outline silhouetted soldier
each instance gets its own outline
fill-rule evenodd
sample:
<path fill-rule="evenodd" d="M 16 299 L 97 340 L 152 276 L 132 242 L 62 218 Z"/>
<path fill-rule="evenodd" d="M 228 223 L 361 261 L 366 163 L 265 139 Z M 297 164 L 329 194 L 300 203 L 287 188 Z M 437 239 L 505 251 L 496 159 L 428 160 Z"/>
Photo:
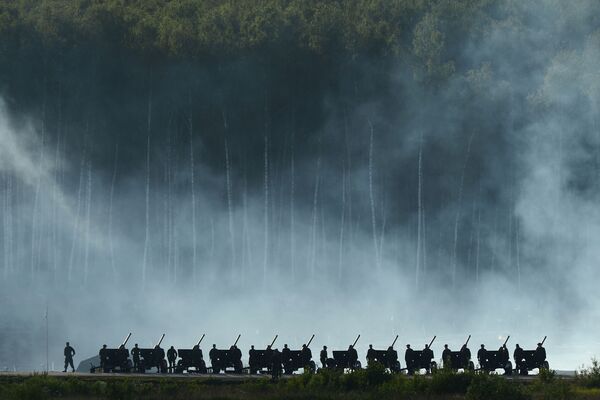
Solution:
<path fill-rule="evenodd" d="M 358 355 L 356 350 L 351 344 L 348 349 L 348 359 L 350 366 L 351 369 L 355 369 L 358 359 Z"/>
<path fill-rule="evenodd" d="M 302 362 L 304 367 L 305 367 L 310 364 L 310 362 L 312 359 L 312 353 L 309 347 L 305 344 L 302 345 L 301 354 Z"/>
<path fill-rule="evenodd" d="M 140 350 L 137 343 L 136 343 L 131 351 L 131 353 L 133 360 L 133 365 L 134 371 L 139 371 L 140 363 Z"/>
<path fill-rule="evenodd" d="M 256 361 L 256 351 L 253 344 L 252 346 L 251 344 L 251 348 L 249 351 L 249 364 L 251 373 L 254 373 L 256 370 L 256 365 L 255 367 Z"/>
<path fill-rule="evenodd" d="M 157 373 L 158 373 L 162 372 L 163 368 L 164 361 L 165 355 L 164 349 L 162 349 L 159 345 L 155 345 L 153 353 L 154 363 L 157 369 Z"/>
<path fill-rule="evenodd" d="M 233 347 L 233 352 L 234 358 L 236 362 L 241 362 L 242 354 L 240 349 L 235 345 L 231 347 Z"/>
<path fill-rule="evenodd" d="M 272 377 L 273 379 L 277 379 L 281 376 L 282 368 L 282 356 L 279 350 L 275 349 L 271 354 L 271 367 Z"/>
<path fill-rule="evenodd" d="M 108 356 L 107 353 L 107 346 L 105 343 L 100 350 L 99 352 L 99 356 L 101 369 L 103 372 L 108 372 L 107 367 Z"/>
<path fill-rule="evenodd" d="M 367 365 L 369 365 L 373 363 L 376 359 L 376 353 L 371 343 L 367 352 L 366 358 L 367 360 Z"/>
<path fill-rule="evenodd" d="M 124 343 L 119 346 L 118 353 L 118 365 L 120 369 L 121 373 L 122 372 L 128 368 L 128 366 L 129 350 L 125 348 L 125 347 Z"/>
<path fill-rule="evenodd" d="M 414 371 L 414 351 L 411 349 L 410 344 L 405 345 L 407 348 L 405 352 L 405 362 L 407 367 L 408 375 L 412 375 Z"/>
<path fill-rule="evenodd" d="M 478 350 L 477 357 L 481 368 L 485 368 L 487 364 L 487 351 L 485 348 L 484 344 L 481 344 L 481 348 Z"/>
<path fill-rule="evenodd" d="M 230 357 L 233 359 L 229 360 L 233 363 L 235 372 L 237 373 L 241 373 L 243 369 L 243 365 L 241 360 L 242 358 L 242 354 L 240 349 L 235 345 L 232 345 L 230 349 Z"/>
<path fill-rule="evenodd" d="M 422 352 L 422 359 L 424 366 L 425 364 L 426 373 L 429 374 L 431 370 L 431 362 L 434 358 L 434 354 L 432 350 L 430 349 L 428 344 L 425 344 L 425 347 Z"/>
<path fill-rule="evenodd" d="M 64 349 L 64 355 L 65 359 L 64 364 L 64 371 L 62 372 L 67 372 L 67 369 L 69 365 L 71 366 L 72 370 L 72 372 L 75 372 L 73 360 L 73 356 L 76 354 L 74 348 L 70 346 L 70 342 L 66 342 L 66 346 Z"/>
<path fill-rule="evenodd" d="M 169 364 L 169 372 L 173 373 L 175 368 L 175 361 L 177 358 L 178 354 L 176 350 L 175 350 L 173 346 L 171 346 L 167 352 L 167 357 Z"/>
<path fill-rule="evenodd" d="M 461 359 L 461 361 L 464 367 L 466 367 L 471 359 L 471 354 L 470 350 L 467 346 L 466 344 L 463 344 L 460 351 Z"/>
<path fill-rule="evenodd" d="M 328 355 L 327 350 L 327 346 L 323 346 L 323 348 L 320 352 L 320 361 L 322 365 L 323 368 L 325 368 L 327 363 Z"/>
<path fill-rule="evenodd" d="M 284 347 L 281 352 L 281 359 L 285 372 L 288 373 L 290 364 L 291 362 L 291 350 L 289 349 L 287 344 L 284 344 Z"/>
<path fill-rule="evenodd" d="M 513 353 L 513 356 L 515 363 L 517 369 L 520 370 L 523 363 L 524 356 L 523 349 L 518 345 L 520 344 L 516 344 L 515 349 Z"/>
<path fill-rule="evenodd" d="M 395 368 L 395 367 L 398 362 L 398 355 L 396 351 L 394 350 L 393 346 L 389 346 L 387 350 L 386 361 L 387 359 L 387 367 L 391 369 Z"/>
<path fill-rule="evenodd" d="M 508 363 L 509 359 L 509 353 L 507 347 L 506 349 L 506 345 L 504 345 L 500 347 L 498 351 L 499 352 L 500 360 L 501 364 L 504 366 Z"/>
<path fill-rule="evenodd" d="M 546 360 L 546 352 L 543 346 L 542 347 L 542 343 L 538 343 L 536 349 L 534 353 L 534 358 L 538 368 L 543 366 L 543 365 Z"/>
<path fill-rule="evenodd" d="M 450 368 L 452 367 L 451 362 L 451 350 L 449 349 L 447 344 L 444 345 L 444 351 L 443 349 L 442 356 L 443 364 L 444 368 Z M 455 368 L 457 367 L 456 365 Z"/>
<path fill-rule="evenodd" d="M 191 356 L 192 360 L 192 364 L 196 369 L 197 372 L 206 373 L 202 350 L 200 348 L 198 344 L 197 344 L 192 348 L 192 352 Z"/>
<path fill-rule="evenodd" d="M 265 350 L 265 357 L 268 365 L 270 365 L 272 364 L 272 360 L 273 352 L 271 345 L 268 345 L 266 349 Z"/>
<path fill-rule="evenodd" d="M 209 352 L 209 357 L 211 361 L 211 365 L 213 365 L 214 366 L 217 359 L 217 353 L 216 344 L 213 344 L 212 348 Z"/>

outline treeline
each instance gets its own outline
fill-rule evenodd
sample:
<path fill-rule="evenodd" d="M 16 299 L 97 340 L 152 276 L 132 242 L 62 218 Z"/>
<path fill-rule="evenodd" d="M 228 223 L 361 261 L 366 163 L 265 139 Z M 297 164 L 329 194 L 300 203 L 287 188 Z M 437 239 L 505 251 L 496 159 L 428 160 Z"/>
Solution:
<path fill-rule="evenodd" d="M 184 60 L 209 61 L 215 58 L 234 57 L 248 53 L 287 57 L 296 52 L 305 52 L 328 57 L 365 55 L 387 57 L 404 57 L 413 56 L 431 70 L 436 67 L 432 64 L 448 62 L 452 54 L 445 54 L 448 42 L 452 42 L 471 28 L 473 23 L 485 23 L 481 16 L 496 3 L 489 0 L 320 0 L 316 1 L 292 0 L 223 1 L 213 0 L 108 0 L 102 1 L 80 0 L 16 0 L 1 2 L 0 7 L 0 41 L 5 52 L 11 47 L 38 44 L 47 49 L 62 50 L 87 44 L 110 46 L 122 46 L 152 60 L 159 60 L 166 57 Z"/>

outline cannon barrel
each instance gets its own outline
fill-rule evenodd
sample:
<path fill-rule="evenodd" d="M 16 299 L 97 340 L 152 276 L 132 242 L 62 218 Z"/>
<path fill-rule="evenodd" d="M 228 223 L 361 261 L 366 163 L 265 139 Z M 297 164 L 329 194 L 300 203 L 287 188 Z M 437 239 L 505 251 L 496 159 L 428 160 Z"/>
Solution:
<path fill-rule="evenodd" d="M 359 334 L 353 344 L 352 347 L 354 347 L 358 341 L 361 335 Z"/>
<path fill-rule="evenodd" d="M 125 346 L 130 338 L 132 334 L 131 332 L 130 332 L 122 344 L 122 346 Z"/>
<path fill-rule="evenodd" d="M 435 340 L 437 336 L 434 335 L 434 336 L 429 344 L 428 348 L 429 346 L 430 348 L 432 344 Z"/>
<path fill-rule="evenodd" d="M 241 336 L 241 334 L 238 334 L 238 336 L 233 345 L 234 346 L 236 346 Z"/>
<path fill-rule="evenodd" d="M 390 347 L 393 347 L 395 344 L 399 336 L 400 335 L 396 335 L 396 336 Z"/>
<path fill-rule="evenodd" d="M 471 335 L 469 335 L 465 343 L 465 346 L 467 346 L 469 341 L 470 341 Z"/>
<path fill-rule="evenodd" d="M 547 337 L 548 336 L 544 336 L 543 340 L 542 340 L 541 344 L 543 347 L 543 343 L 544 344 Z"/>
<path fill-rule="evenodd" d="M 201 346 L 200 345 L 203 340 L 205 336 L 205 335 L 204 333 L 198 342 L 197 341 L 197 346 Z"/>
<path fill-rule="evenodd" d="M 164 332 L 161 337 L 156 346 L 160 346 L 165 336 Z"/>
<path fill-rule="evenodd" d="M 306 346 L 309 347 L 315 336 L 315 334 L 312 334 L 312 335 L 309 341 L 308 341 Z"/>
<path fill-rule="evenodd" d="M 506 346 L 507 343 L 510 338 L 510 335 L 508 335 L 504 343 L 503 342 L 503 346 Z"/>
<path fill-rule="evenodd" d="M 274 338 L 269 347 L 272 347 L 273 346 L 275 342 L 278 337 L 277 333 Z"/>

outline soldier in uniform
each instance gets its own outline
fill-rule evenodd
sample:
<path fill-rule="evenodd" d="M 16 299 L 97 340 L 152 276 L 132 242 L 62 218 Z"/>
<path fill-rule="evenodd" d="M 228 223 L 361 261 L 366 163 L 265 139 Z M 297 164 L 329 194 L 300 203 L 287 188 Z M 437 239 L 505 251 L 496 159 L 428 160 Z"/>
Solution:
<path fill-rule="evenodd" d="M 169 364 L 169 372 L 173 373 L 175 369 L 175 361 L 177 358 L 178 354 L 176 350 L 175 350 L 173 346 L 172 346 L 168 349 L 167 353 L 167 357 Z"/>
<path fill-rule="evenodd" d="M 107 346 L 105 343 L 99 351 L 99 355 L 101 370 L 104 372 L 108 372 L 107 367 L 108 356 L 107 353 Z"/>
<path fill-rule="evenodd" d="M 241 362 L 242 356 L 242 354 L 240 349 L 235 345 L 232 345 L 230 349 L 230 353 L 233 358 L 232 360 L 234 365 L 235 372 L 237 373 L 241 373 L 243 369 L 242 360 Z"/>
<path fill-rule="evenodd" d="M 428 375 L 431 371 L 431 362 L 434 358 L 434 354 L 432 350 L 430 349 L 428 344 L 425 344 L 425 347 L 422 352 L 423 363 L 425 366 L 426 372 Z"/>
<path fill-rule="evenodd" d="M 509 359 L 509 352 L 505 344 L 504 344 L 499 348 L 500 360 L 504 366 L 505 365 L 508 363 Z"/>
<path fill-rule="evenodd" d="M 194 366 L 196 370 L 196 372 L 205 373 L 206 373 L 206 366 L 203 359 L 203 353 L 198 344 L 196 344 L 192 349 L 192 355 L 191 353 L 192 362 L 192 366 Z"/>
<path fill-rule="evenodd" d="M 63 372 L 67 372 L 68 365 L 72 368 L 72 372 L 75 372 L 73 360 L 73 356 L 76 354 L 74 348 L 70 346 L 70 342 L 66 342 L 66 345 L 64 349 L 64 355 L 65 359 L 64 364 L 64 368 Z"/>
<path fill-rule="evenodd" d="M 131 351 L 131 353 L 133 360 L 133 365 L 134 371 L 139 371 L 140 365 L 140 350 L 137 343 L 136 343 Z"/>
<path fill-rule="evenodd" d="M 481 346 L 477 354 L 478 361 L 481 368 L 485 368 L 487 363 L 487 351 L 485 348 L 484 344 L 481 344 Z"/>
<path fill-rule="evenodd" d="M 410 344 L 407 344 L 406 347 L 407 348 L 405 352 L 405 361 L 407 368 L 408 374 L 411 375 L 414 373 L 414 351 L 411 349 Z"/>
<path fill-rule="evenodd" d="M 284 367 L 286 373 L 288 373 L 290 365 L 291 359 L 291 351 L 286 343 L 285 345 L 284 343 L 284 347 L 281 352 L 281 360 Z"/>
<path fill-rule="evenodd" d="M 371 343 L 367 352 L 366 358 L 367 360 L 367 365 L 371 365 L 376 359 L 376 353 Z"/>
<path fill-rule="evenodd" d="M 536 364 L 539 368 L 541 368 L 546 360 L 546 352 L 542 344 L 543 343 L 538 343 L 536 349 L 534 353 L 534 357 Z"/>
<path fill-rule="evenodd" d="M 153 357 L 154 365 L 157 369 L 157 373 L 161 373 L 162 368 L 163 370 L 163 366 L 165 355 L 165 353 L 163 349 L 158 345 L 154 346 Z"/>
<path fill-rule="evenodd" d="M 513 356 L 517 370 L 520 370 L 523 363 L 523 360 L 524 356 L 523 349 L 518 345 L 520 344 L 516 344 L 515 349 L 513 353 Z"/>
<path fill-rule="evenodd" d="M 326 368 L 327 360 L 328 359 L 327 346 L 323 346 L 323 348 L 320 352 L 320 361 L 322 365 L 323 368 Z"/>
<path fill-rule="evenodd" d="M 305 344 L 302 345 L 301 354 L 302 362 L 304 367 L 305 367 L 309 365 L 311 360 L 312 360 L 312 353 L 309 347 Z"/>
<path fill-rule="evenodd" d="M 256 351 L 253 344 L 252 346 L 251 344 L 251 348 L 249 351 L 249 364 L 251 373 L 255 373 L 256 372 L 256 368 L 255 363 L 256 365 Z"/>
<path fill-rule="evenodd" d="M 466 344 L 463 344 L 460 351 L 461 357 L 461 361 L 464 367 L 465 366 L 466 367 L 471 359 L 471 353 L 469 349 Z"/>
<path fill-rule="evenodd" d="M 348 359 L 350 366 L 350 368 L 354 370 L 358 360 L 358 355 L 356 350 L 351 344 L 348 349 Z"/>
<path fill-rule="evenodd" d="M 448 343 L 444 345 L 444 351 L 443 349 L 442 356 L 443 364 L 444 368 L 450 368 L 452 367 L 451 362 L 451 351 L 448 347 Z"/>
<path fill-rule="evenodd" d="M 271 367 L 272 377 L 274 380 L 277 379 L 281 376 L 282 368 L 282 357 L 281 352 L 277 349 L 275 349 L 271 354 Z"/>
<path fill-rule="evenodd" d="M 389 346 L 387 350 L 386 361 L 387 359 L 387 367 L 391 369 L 390 370 L 398 372 L 393 368 L 397 368 L 398 359 L 398 355 L 396 351 L 394 350 L 393 346 Z"/>

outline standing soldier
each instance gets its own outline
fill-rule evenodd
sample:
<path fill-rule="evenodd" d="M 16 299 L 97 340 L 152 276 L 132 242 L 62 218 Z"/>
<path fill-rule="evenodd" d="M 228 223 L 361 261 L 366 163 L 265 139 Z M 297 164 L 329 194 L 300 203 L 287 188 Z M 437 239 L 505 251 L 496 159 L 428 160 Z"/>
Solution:
<path fill-rule="evenodd" d="M 327 361 L 328 357 L 327 350 L 327 346 L 323 346 L 323 348 L 320 353 L 320 361 L 322 365 L 323 368 L 326 368 Z"/>
<path fill-rule="evenodd" d="M 353 371 L 356 368 L 358 359 L 358 355 L 356 349 L 352 346 L 354 345 L 350 345 L 348 349 L 348 359 L 350 366 L 350 367 Z"/>
<path fill-rule="evenodd" d="M 477 356 L 479 363 L 480 367 L 485 369 L 487 362 L 487 351 L 485 348 L 484 344 L 481 344 L 481 347 L 478 351 Z"/>
<path fill-rule="evenodd" d="M 463 344 L 460 351 L 461 357 L 461 361 L 463 365 L 465 367 L 469 365 L 469 361 L 471 360 L 471 354 L 470 350 L 467 346 L 466 344 Z"/>
<path fill-rule="evenodd" d="M 153 353 L 154 363 L 157 369 L 157 373 L 165 372 L 164 371 L 164 362 L 165 353 L 163 349 L 158 345 L 157 344 L 154 348 Z"/>
<path fill-rule="evenodd" d="M 136 343 L 131 351 L 131 354 L 133 358 L 133 365 L 134 371 L 135 371 L 139 372 L 140 362 L 140 350 L 137 343 Z"/>
<path fill-rule="evenodd" d="M 544 367 L 544 363 L 546 360 L 546 352 L 542 344 L 543 343 L 538 343 L 534 354 L 534 358 L 538 368 L 540 368 Z"/>
<path fill-rule="evenodd" d="M 304 367 L 306 368 L 310 363 L 312 359 L 312 353 L 309 347 L 305 344 L 303 344 L 302 347 L 301 351 L 301 355 L 303 366 Z"/>
<path fill-rule="evenodd" d="M 102 372 L 109 372 L 107 368 L 108 355 L 107 354 L 107 346 L 105 343 L 100 350 L 99 353 L 100 364 Z"/>
<path fill-rule="evenodd" d="M 374 349 L 373 348 L 372 344 L 370 344 L 367 353 L 366 357 L 367 361 L 367 365 L 371 365 L 376 359 L 376 354 Z"/>
<path fill-rule="evenodd" d="M 425 344 L 425 347 L 422 352 L 422 358 L 423 364 L 425 364 L 426 373 L 429 374 L 431 371 L 431 361 L 432 361 L 434 357 L 434 353 L 433 352 L 430 348 L 428 344 Z"/>
<path fill-rule="evenodd" d="M 448 347 L 448 344 L 445 344 L 444 347 L 443 354 L 442 352 L 443 367 L 446 368 L 450 368 L 452 367 L 451 362 L 451 351 Z"/>
<path fill-rule="evenodd" d="M 289 349 L 287 344 L 284 344 L 284 347 L 281 352 L 281 360 L 283 364 L 284 369 L 286 373 L 287 374 L 290 369 L 291 355 L 291 350 Z"/>
<path fill-rule="evenodd" d="M 414 353 L 409 344 L 406 345 L 407 348 L 405 352 L 405 362 L 407 367 L 408 375 L 412 375 L 414 371 Z"/>
<path fill-rule="evenodd" d="M 278 379 L 281 375 L 282 369 L 282 356 L 279 350 L 275 349 L 271 354 L 271 371 L 273 380 L 274 380 Z"/>
<path fill-rule="evenodd" d="M 167 352 L 167 356 L 169 364 L 169 372 L 173 373 L 175 368 L 175 361 L 178 355 L 177 351 L 175 350 L 173 346 L 171 346 Z"/>
<path fill-rule="evenodd" d="M 521 366 L 523 362 L 523 349 L 518 345 L 520 344 L 516 344 L 515 351 L 514 349 L 513 356 L 517 370 L 519 371 L 521 370 Z"/>
<path fill-rule="evenodd" d="M 251 348 L 249 351 L 249 361 L 250 371 L 252 374 L 256 373 L 256 369 L 257 370 L 255 365 L 256 363 L 256 351 L 253 344 L 252 346 L 251 344 Z"/>
<path fill-rule="evenodd" d="M 67 372 L 67 369 L 69 365 L 71 366 L 72 370 L 72 372 L 75 372 L 73 361 L 73 356 L 76 354 L 74 348 L 70 346 L 70 342 L 66 342 L 66 346 L 64 349 L 64 355 L 65 359 L 64 364 L 64 368 L 63 372 Z"/>

